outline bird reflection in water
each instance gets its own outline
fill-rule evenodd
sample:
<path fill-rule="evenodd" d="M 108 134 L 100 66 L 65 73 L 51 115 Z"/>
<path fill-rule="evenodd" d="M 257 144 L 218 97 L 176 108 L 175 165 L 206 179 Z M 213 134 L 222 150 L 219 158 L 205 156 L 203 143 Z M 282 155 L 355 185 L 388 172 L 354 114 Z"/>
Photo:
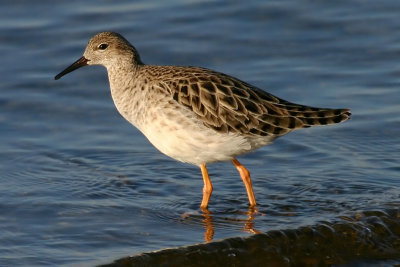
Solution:
<path fill-rule="evenodd" d="M 246 216 L 246 218 L 229 218 L 225 217 L 223 218 L 217 214 L 213 214 L 207 209 L 202 209 L 202 217 L 201 221 L 204 228 L 204 241 L 209 242 L 213 240 L 215 232 L 215 221 L 219 221 L 224 220 L 225 223 L 231 221 L 236 223 L 239 222 L 243 224 L 242 231 L 245 232 L 254 234 L 261 233 L 254 228 L 255 222 L 255 215 L 259 214 L 257 207 L 249 207 L 248 211 L 244 212 L 237 212 Z M 190 218 L 197 217 L 197 215 L 189 213 L 182 214 L 182 220 L 189 220 Z"/>

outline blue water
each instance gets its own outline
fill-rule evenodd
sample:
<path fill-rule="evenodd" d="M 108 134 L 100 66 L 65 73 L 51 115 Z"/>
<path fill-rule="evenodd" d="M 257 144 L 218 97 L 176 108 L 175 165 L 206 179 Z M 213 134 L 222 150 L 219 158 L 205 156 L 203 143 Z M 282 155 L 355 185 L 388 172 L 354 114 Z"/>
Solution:
<path fill-rule="evenodd" d="M 59 1 L 2 1 L 0 20 L 0 46 L 2 53 L 0 97 L 0 266 L 71 265 L 89 266 L 112 261 L 120 257 L 142 252 L 203 242 L 211 224 L 214 232 L 213 239 L 249 235 L 253 232 L 300 227 L 360 211 L 400 207 L 400 11 L 400 1 L 258 1 L 156 1 Z M 161 154 L 134 128 L 118 114 L 112 103 L 105 68 L 88 66 L 54 82 L 54 76 L 81 56 L 88 40 L 93 34 L 106 30 L 118 31 L 135 45 L 145 63 L 165 65 L 195 65 L 214 69 L 237 77 L 287 100 L 313 106 L 352 108 L 352 120 L 339 125 L 300 130 L 277 140 L 274 144 L 238 158 L 252 173 L 254 190 L 259 205 L 257 213 L 250 217 L 244 187 L 232 163 L 219 163 L 208 166 L 215 190 L 210 201 L 210 218 L 205 218 L 198 208 L 202 194 L 202 181 L 199 168 L 174 161 Z"/>

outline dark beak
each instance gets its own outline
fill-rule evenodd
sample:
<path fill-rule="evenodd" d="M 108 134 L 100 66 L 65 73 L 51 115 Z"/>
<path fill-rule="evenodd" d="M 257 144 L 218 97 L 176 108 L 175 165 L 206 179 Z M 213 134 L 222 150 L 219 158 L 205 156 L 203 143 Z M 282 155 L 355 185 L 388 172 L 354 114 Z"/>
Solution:
<path fill-rule="evenodd" d="M 55 76 L 55 80 L 57 80 L 61 78 L 63 76 L 81 67 L 88 65 L 87 62 L 90 61 L 83 56 L 82 57 L 68 67 L 57 75 Z"/>

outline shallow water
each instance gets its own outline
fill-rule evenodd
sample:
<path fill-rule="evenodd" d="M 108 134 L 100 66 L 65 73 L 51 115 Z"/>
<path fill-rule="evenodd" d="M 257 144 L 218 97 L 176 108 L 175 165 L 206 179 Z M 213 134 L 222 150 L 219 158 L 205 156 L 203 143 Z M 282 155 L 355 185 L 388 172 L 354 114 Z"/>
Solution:
<path fill-rule="evenodd" d="M 398 209 L 400 205 L 400 93 L 400 47 L 399 22 L 400 1 L 352 1 L 318 2 L 303 1 L 259 1 L 234 3 L 189 1 L 140 1 L 133 4 L 128 1 L 110 2 L 86 1 L 82 3 L 66 1 L 55 4 L 51 1 L 3 1 L 0 28 L 0 46 L 3 51 L 0 90 L 0 265 L 90 265 L 110 262 L 122 256 L 170 247 L 195 244 L 207 240 L 250 235 L 254 233 L 305 226 L 366 210 Z M 199 168 L 177 162 L 161 154 L 135 129 L 121 118 L 112 104 L 105 70 L 100 67 L 83 68 L 55 82 L 53 76 L 80 57 L 88 40 L 93 34 L 105 30 L 113 30 L 121 33 L 137 47 L 144 62 L 151 64 L 194 65 L 211 68 L 237 77 L 290 101 L 316 106 L 352 108 L 352 120 L 339 125 L 300 130 L 277 140 L 274 144 L 238 158 L 252 173 L 254 190 L 259 205 L 256 213 L 249 211 L 244 186 L 231 163 L 219 163 L 208 166 L 215 190 L 210 201 L 210 216 L 204 216 L 198 208 L 201 199 L 202 181 Z"/>
<path fill-rule="evenodd" d="M 103 267 L 154 266 L 188 266 L 192 267 L 203 266 L 217 267 L 222 266 L 397 266 L 400 261 L 400 222 L 398 210 L 388 210 L 385 212 L 381 211 L 363 212 L 351 217 L 343 216 L 333 222 L 324 222 L 295 229 L 274 230 L 245 237 L 228 238 L 213 242 L 198 244 L 176 248 L 170 248 L 123 258 L 102 266 Z"/>

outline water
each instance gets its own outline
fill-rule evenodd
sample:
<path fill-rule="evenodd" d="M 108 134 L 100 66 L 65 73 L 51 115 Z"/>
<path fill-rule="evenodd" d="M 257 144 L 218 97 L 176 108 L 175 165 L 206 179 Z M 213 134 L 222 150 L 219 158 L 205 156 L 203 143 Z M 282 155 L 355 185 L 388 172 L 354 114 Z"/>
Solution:
<path fill-rule="evenodd" d="M 366 210 L 398 209 L 400 193 L 400 93 L 400 40 L 399 1 L 380 1 L 259 1 L 247 2 L 157 1 L 81 2 L 25 1 L 2 1 L 0 36 L 2 59 L 0 91 L 0 265 L 80 265 L 87 266 L 110 262 L 120 257 L 148 251 L 238 236 L 249 236 L 253 233 L 305 226 Z M 138 131 L 120 117 L 113 105 L 104 68 L 98 67 L 83 68 L 55 82 L 52 77 L 80 57 L 88 40 L 94 33 L 111 29 L 121 33 L 137 47 L 144 62 L 151 64 L 194 65 L 211 68 L 237 77 L 290 101 L 316 106 L 352 108 L 352 120 L 339 125 L 300 130 L 277 140 L 273 144 L 238 159 L 252 172 L 254 190 L 259 205 L 257 214 L 248 209 L 245 188 L 231 163 L 212 164 L 209 168 L 214 190 L 210 203 L 210 216 L 203 215 L 198 208 L 201 199 L 202 181 L 199 168 L 174 161 L 156 151 Z"/>
<path fill-rule="evenodd" d="M 359 213 L 355 216 L 349 217 L 344 216 L 334 222 L 321 222 L 315 225 L 303 227 L 296 229 L 274 230 L 245 237 L 239 237 L 229 238 L 218 241 L 156 251 L 123 258 L 102 266 L 106 267 L 135 266 L 209 266 L 213 267 L 226 266 L 397 266 L 400 260 L 394 260 L 400 258 L 400 223 L 398 210 L 388 210 L 387 212 L 377 211 Z"/>

